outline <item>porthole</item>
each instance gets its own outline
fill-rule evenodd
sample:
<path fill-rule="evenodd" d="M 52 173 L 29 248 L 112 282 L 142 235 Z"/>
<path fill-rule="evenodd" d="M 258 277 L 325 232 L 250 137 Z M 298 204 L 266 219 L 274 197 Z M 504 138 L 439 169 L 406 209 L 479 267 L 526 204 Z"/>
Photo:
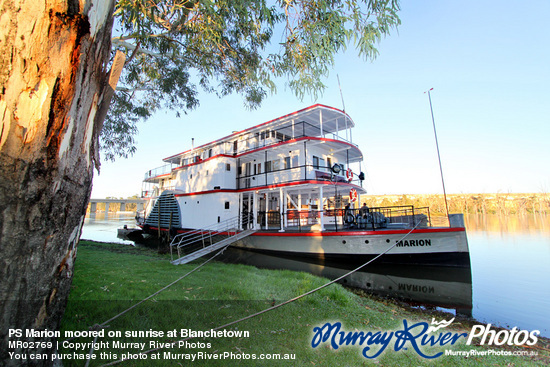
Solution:
<path fill-rule="evenodd" d="M 369 240 L 365 240 L 365 244 L 369 244 Z"/>
<path fill-rule="evenodd" d="M 390 243 L 390 239 L 386 239 L 386 242 L 389 243 Z"/>
<path fill-rule="evenodd" d="M 345 244 L 346 244 L 346 240 L 343 240 L 342 243 Z"/>

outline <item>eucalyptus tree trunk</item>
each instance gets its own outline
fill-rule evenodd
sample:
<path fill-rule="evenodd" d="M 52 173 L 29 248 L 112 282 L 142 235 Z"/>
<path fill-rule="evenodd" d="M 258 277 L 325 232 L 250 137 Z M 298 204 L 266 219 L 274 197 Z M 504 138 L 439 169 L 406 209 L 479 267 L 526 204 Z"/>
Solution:
<path fill-rule="evenodd" d="M 102 125 L 101 117 L 108 106 L 109 74 L 106 69 L 109 63 L 111 30 L 113 21 L 113 0 L 0 0 L 0 293 L 0 322 L 1 328 L 0 365 L 47 364 L 52 362 L 8 360 L 7 342 L 9 329 L 57 330 L 65 307 L 71 283 L 79 238 L 91 189 L 94 165 L 98 165 L 97 136 Z"/>

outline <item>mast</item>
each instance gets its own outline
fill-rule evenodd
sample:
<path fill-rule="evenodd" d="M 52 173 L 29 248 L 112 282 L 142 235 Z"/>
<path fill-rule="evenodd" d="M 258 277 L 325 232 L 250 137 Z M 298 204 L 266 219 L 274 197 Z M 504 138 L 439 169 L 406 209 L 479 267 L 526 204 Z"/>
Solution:
<path fill-rule="evenodd" d="M 429 97 L 429 101 L 431 113 L 433 127 L 435 139 L 438 158 L 441 178 L 444 196 L 445 205 L 446 209 L 447 217 L 449 221 L 449 226 L 450 224 L 449 213 L 449 209 L 447 199 L 445 186 L 441 160 L 436 129 L 433 111 L 430 92 L 434 88 L 430 88 L 427 92 Z"/>

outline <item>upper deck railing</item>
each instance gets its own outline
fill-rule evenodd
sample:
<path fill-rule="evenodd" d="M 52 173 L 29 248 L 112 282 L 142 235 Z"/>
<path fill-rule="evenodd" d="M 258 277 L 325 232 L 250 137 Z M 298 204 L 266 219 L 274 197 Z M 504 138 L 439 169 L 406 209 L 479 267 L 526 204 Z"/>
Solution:
<path fill-rule="evenodd" d="M 222 150 L 213 152 L 214 147 L 207 149 L 198 149 L 193 152 L 189 152 L 181 156 L 181 160 L 176 164 L 172 162 L 145 172 L 144 180 L 146 180 L 170 173 L 174 167 L 183 166 L 201 162 L 202 160 L 207 159 L 214 155 L 221 154 L 233 155 L 242 154 L 261 148 L 267 148 L 284 142 L 307 137 L 322 137 L 346 143 L 356 147 L 357 145 L 340 136 L 336 133 L 325 131 L 321 131 L 320 127 L 303 121 L 294 124 L 292 128 L 286 127 L 278 129 L 272 129 L 256 132 L 250 132 L 246 139 L 240 138 L 232 142 L 226 141 L 217 145 L 227 144 Z M 247 179 L 246 175 L 240 175 L 239 179 Z M 246 186 L 243 181 L 239 186 L 244 187 Z M 326 170 L 322 166 L 319 170 L 320 171 Z M 278 170 L 274 170 L 270 172 L 275 172 Z"/>
<path fill-rule="evenodd" d="M 340 174 L 333 174 L 330 167 L 318 166 L 308 164 L 291 167 L 277 169 L 265 170 L 259 173 L 239 173 L 237 179 L 237 189 L 244 189 L 267 186 L 268 185 L 307 181 L 320 181 L 333 184 L 338 183 L 349 183 L 362 186 L 362 182 L 359 177 L 359 172 L 352 172 L 348 178 L 342 165 L 342 170 Z"/>
<path fill-rule="evenodd" d="M 300 121 L 288 126 L 281 127 L 276 129 L 266 129 L 259 131 L 250 131 L 242 135 L 229 137 L 212 144 L 206 145 L 193 150 L 182 153 L 166 159 L 166 161 L 180 166 L 184 166 L 199 162 L 210 157 L 221 154 L 230 155 L 241 155 L 260 148 L 268 147 L 292 140 L 310 137 L 317 138 L 321 137 L 343 142 L 356 147 L 358 146 L 352 143 L 351 140 L 339 135 L 337 130 L 336 132 L 330 131 L 305 121 Z"/>
<path fill-rule="evenodd" d="M 174 165 L 170 163 L 147 171 L 144 176 L 144 180 L 146 180 L 150 178 L 152 178 L 171 173 Z"/>
<path fill-rule="evenodd" d="M 303 121 L 295 123 L 292 127 L 287 126 L 276 129 L 270 129 L 254 132 L 250 132 L 246 138 L 241 138 L 233 142 L 233 154 L 243 154 L 259 148 L 272 146 L 287 141 L 309 137 L 320 138 L 326 138 L 346 143 L 357 147 L 357 145 L 352 143 L 351 141 L 339 135 L 338 132 L 331 132 L 310 123 Z M 237 143 L 236 148 L 234 143 Z"/>

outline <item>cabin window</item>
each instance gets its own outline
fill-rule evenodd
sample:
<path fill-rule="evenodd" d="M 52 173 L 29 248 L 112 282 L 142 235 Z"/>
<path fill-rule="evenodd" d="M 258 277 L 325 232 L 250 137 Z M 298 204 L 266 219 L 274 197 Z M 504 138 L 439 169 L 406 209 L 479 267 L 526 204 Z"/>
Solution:
<path fill-rule="evenodd" d="M 212 157 L 212 149 L 209 149 L 208 156 L 209 158 Z"/>
<path fill-rule="evenodd" d="M 261 163 L 258 163 L 257 166 L 257 174 L 261 174 L 261 165 L 262 167 Z"/>
<path fill-rule="evenodd" d="M 292 156 L 292 167 L 298 167 L 299 165 L 299 156 L 297 154 Z"/>
<path fill-rule="evenodd" d="M 273 162 L 270 161 L 266 161 L 265 164 L 265 172 L 268 173 L 266 172 L 270 172 L 272 171 L 272 167 L 271 163 Z"/>
<path fill-rule="evenodd" d="M 313 167 L 316 169 L 320 168 L 319 167 L 319 157 L 315 156 L 313 156 Z"/>
<path fill-rule="evenodd" d="M 331 157 L 327 157 L 327 167 L 330 169 L 332 166 L 332 161 Z"/>
<path fill-rule="evenodd" d="M 325 159 L 321 158 L 319 158 L 319 165 L 318 163 L 319 167 L 318 168 L 320 167 L 324 169 L 326 166 Z"/>
<path fill-rule="evenodd" d="M 284 169 L 290 169 L 291 167 L 291 158 L 289 157 L 285 157 L 284 160 Z"/>
<path fill-rule="evenodd" d="M 230 209 L 230 202 L 228 201 L 226 201 L 224 205 L 225 207 L 225 209 Z"/>
<path fill-rule="evenodd" d="M 280 161 L 280 159 L 277 159 L 272 161 L 272 169 L 273 171 L 277 171 L 281 169 L 280 166 L 281 166 Z"/>
<path fill-rule="evenodd" d="M 226 171 L 231 171 L 231 166 L 228 162 L 226 165 Z"/>

